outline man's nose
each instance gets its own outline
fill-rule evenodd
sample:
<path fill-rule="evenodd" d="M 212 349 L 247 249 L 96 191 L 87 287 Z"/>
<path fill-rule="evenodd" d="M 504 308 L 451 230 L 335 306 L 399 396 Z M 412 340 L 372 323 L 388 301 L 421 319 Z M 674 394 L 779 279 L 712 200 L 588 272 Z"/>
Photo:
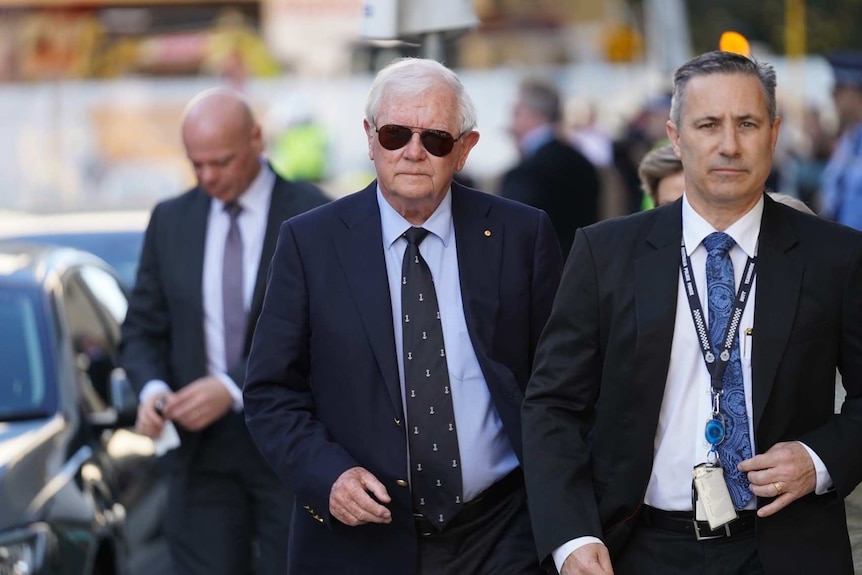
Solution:
<path fill-rule="evenodd" d="M 736 156 L 739 150 L 739 135 L 735 126 L 730 125 L 723 129 L 720 144 L 720 151 L 723 155 L 730 156 Z"/>
<path fill-rule="evenodd" d="M 427 152 L 424 147 L 421 141 L 421 134 L 417 132 L 414 132 L 405 147 L 405 156 L 406 156 L 412 159 L 422 159 Z"/>

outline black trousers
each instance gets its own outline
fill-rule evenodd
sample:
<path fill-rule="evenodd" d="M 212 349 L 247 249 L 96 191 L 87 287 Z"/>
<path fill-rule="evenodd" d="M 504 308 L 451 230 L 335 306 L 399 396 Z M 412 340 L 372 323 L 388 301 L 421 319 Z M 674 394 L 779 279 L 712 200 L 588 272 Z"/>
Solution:
<path fill-rule="evenodd" d="M 231 413 L 214 428 L 206 430 L 198 449 L 182 471 L 172 480 L 166 531 L 168 544 L 177 575 L 285 575 L 287 571 L 287 550 L 289 526 L 292 512 L 293 496 L 270 469 L 253 443 L 238 414 Z"/>
<path fill-rule="evenodd" d="M 453 520 L 454 524 L 441 532 L 428 535 L 419 534 L 417 575 L 539 575 L 544 573 L 538 562 L 527 506 L 526 489 L 522 485 L 491 505 L 478 517 L 462 523 Z"/>
<path fill-rule="evenodd" d="M 636 528 L 630 541 L 623 550 L 622 555 L 613 562 L 614 575 L 764 575 L 764 570 L 758 558 L 754 528 L 731 537 L 699 541 L 694 536 L 645 525 L 642 521 Z"/>

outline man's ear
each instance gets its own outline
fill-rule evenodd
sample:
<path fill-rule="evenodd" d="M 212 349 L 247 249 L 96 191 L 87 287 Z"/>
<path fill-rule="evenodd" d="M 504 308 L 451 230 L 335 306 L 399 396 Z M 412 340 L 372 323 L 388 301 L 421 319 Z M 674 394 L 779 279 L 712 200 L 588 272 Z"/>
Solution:
<path fill-rule="evenodd" d="M 679 144 L 679 131 L 676 125 L 671 119 L 666 122 L 666 133 L 675 155 L 679 158 L 681 157 L 680 153 Z"/>
<path fill-rule="evenodd" d="M 373 161 L 374 159 L 373 145 L 373 141 L 375 130 L 371 125 L 367 119 L 363 119 L 363 127 L 365 131 L 367 139 L 368 147 L 368 155 L 370 160 Z"/>

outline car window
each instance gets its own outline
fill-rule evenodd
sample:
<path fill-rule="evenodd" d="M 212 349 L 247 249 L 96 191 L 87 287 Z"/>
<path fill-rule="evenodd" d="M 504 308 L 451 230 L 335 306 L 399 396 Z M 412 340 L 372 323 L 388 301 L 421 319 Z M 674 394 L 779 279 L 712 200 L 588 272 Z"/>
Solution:
<path fill-rule="evenodd" d="M 19 290 L 0 289 L 0 421 L 46 415 L 49 408 L 49 378 L 46 366 L 50 365 L 44 338 L 40 336 L 40 326 L 43 322 L 34 294 Z"/>
<path fill-rule="evenodd" d="M 83 399 L 85 411 L 96 412 L 104 410 L 109 402 L 109 385 L 111 373 L 117 365 L 117 348 L 122 318 L 125 314 L 126 300 L 121 288 L 115 279 L 105 271 L 91 266 L 84 266 L 69 273 L 64 279 L 63 297 L 72 344 L 79 372 L 79 390 Z"/>

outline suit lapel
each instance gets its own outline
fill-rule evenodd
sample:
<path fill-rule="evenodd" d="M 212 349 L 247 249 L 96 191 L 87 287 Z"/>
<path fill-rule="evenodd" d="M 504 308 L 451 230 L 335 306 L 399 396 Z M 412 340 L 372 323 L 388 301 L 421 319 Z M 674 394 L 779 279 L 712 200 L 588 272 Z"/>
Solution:
<path fill-rule="evenodd" d="M 471 192 L 453 181 L 452 186 L 452 214 L 455 231 L 461 289 L 466 323 L 477 355 L 490 354 L 496 325 L 495 319 L 499 305 L 499 291 L 502 257 L 502 249 L 505 231 L 503 223 L 493 216 L 489 201 L 482 196 Z"/>
<path fill-rule="evenodd" d="M 650 403 L 644 413 L 649 413 L 653 419 L 650 424 L 653 432 L 657 423 L 668 373 L 675 321 L 678 294 L 679 270 L 681 258 L 681 201 L 659 212 L 652 227 L 646 238 L 646 250 L 635 262 L 635 298 L 636 334 L 635 357 L 637 389 L 645 391 L 637 396 Z"/>
<path fill-rule="evenodd" d="M 245 346 L 246 353 L 250 348 L 254 328 L 262 307 L 271 259 L 275 249 L 281 224 L 292 215 L 290 208 L 291 198 L 288 188 L 289 183 L 276 175 L 270 202 L 270 206 L 267 217 L 267 223 L 261 255 L 249 313 L 249 320 L 246 327 Z"/>
<path fill-rule="evenodd" d="M 766 196 L 760 231 L 756 266 L 755 325 L 764 327 L 754 329 L 752 346 L 752 394 L 754 425 L 756 429 L 762 415 L 773 385 L 778 368 L 792 328 L 803 275 L 803 266 L 790 258 L 786 253 L 798 242 L 795 233 L 774 202 Z"/>
<path fill-rule="evenodd" d="M 383 251 L 382 224 L 376 198 L 376 180 L 368 187 L 357 194 L 356 201 L 345 203 L 341 218 L 345 226 L 334 230 L 332 237 L 337 255 L 343 269 L 366 333 L 381 371 L 395 411 L 403 419 L 403 413 L 400 384 L 394 343 L 395 339 L 392 314 L 392 309 L 385 258 Z"/>
<path fill-rule="evenodd" d="M 202 283 L 205 247 L 210 205 L 210 198 L 202 189 L 198 188 L 188 213 L 185 217 L 179 232 L 180 238 L 176 246 L 184 248 L 185 257 L 181 261 L 184 268 L 184 281 L 191 282 L 184 290 L 189 294 L 196 294 L 195 307 L 191 312 L 194 316 L 193 321 L 198 325 L 203 325 L 203 302 Z M 205 370 L 207 365 L 205 343 L 203 330 L 192 330 L 193 334 L 200 334 L 188 343 L 190 356 L 196 359 L 195 364 Z"/>

